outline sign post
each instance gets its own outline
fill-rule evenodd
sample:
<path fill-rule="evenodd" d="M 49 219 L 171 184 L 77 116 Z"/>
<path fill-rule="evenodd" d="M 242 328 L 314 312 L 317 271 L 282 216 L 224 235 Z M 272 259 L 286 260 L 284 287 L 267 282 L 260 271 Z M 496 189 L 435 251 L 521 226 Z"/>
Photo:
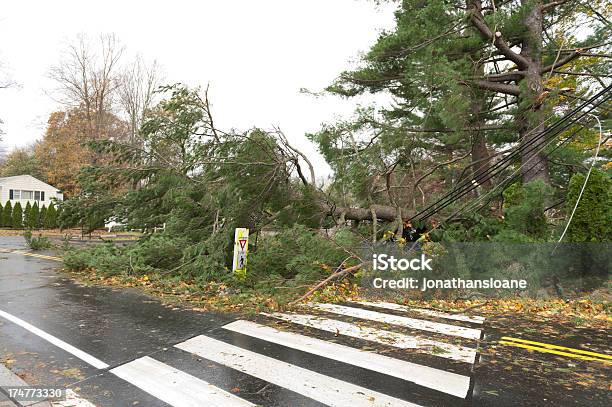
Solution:
<path fill-rule="evenodd" d="M 248 245 L 249 229 L 245 228 L 236 228 L 235 231 L 234 254 L 233 261 L 233 272 L 237 274 L 240 278 L 246 278 L 247 257 L 248 251 Z"/>

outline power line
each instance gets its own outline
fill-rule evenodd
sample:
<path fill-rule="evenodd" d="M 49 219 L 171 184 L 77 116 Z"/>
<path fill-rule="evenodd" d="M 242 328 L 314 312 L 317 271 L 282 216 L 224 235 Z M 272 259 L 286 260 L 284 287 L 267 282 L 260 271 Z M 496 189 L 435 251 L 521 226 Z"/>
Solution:
<path fill-rule="evenodd" d="M 612 87 L 612 85 L 607 87 L 574 109 L 531 140 L 531 144 L 525 148 L 520 147 L 496 163 L 487 170 L 479 174 L 471 180 L 467 180 L 445 195 L 415 215 L 412 219 L 421 221 L 429 217 L 438 212 L 459 198 L 465 195 L 476 188 L 482 183 L 490 179 L 511 165 L 512 161 L 521 154 L 529 154 L 554 137 L 581 119 L 591 111 L 609 99 L 609 95 L 604 97 L 603 100 L 597 101 L 597 99 L 606 94 Z M 583 108 L 590 105 L 590 107 L 587 112 L 581 112 Z M 580 117 L 574 118 L 575 114 Z M 563 124 L 568 121 L 569 123 Z"/>
<path fill-rule="evenodd" d="M 467 202 L 454 212 L 427 232 L 429 233 L 437 229 L 442 225 L 467 209 L 471 206 L 474 207 L 485 198 L 495 194 L 497 189 L 519 178 L 521 169 L 532 159 L 536 156 L 534 154 L 528 161 L 524 163 L 499 184 L 494 188 L 476 199 L 477 200 Z M 573 132 L 560 143 L 553 150 L 547 154 L 547 156 L 555 150 L 570 140 L 582 130 L 582 127 Z M 552 141 L 551 139 L 549 142 L 538 151 L 538 154 L 546 148 Z M 534 168 L 537 163 L 534 163 L 530 169 Z"/>
<path fill-rule="evenodd" d="M 539 149 L 537 153 L 533 155 L 515 171 L 512 174 L 512 175 L 501 182 L 494 188 L 486 193 L 484 197 L 491 195 L 495 192 L 497 188 L 501 187 L 508 183 L 508 181 L 513 182 L 520 178 L 520 170 L 526 166 L 526 164 L 534 158 L 550 145 L 554 141 L 554 137 L 548 139 L 543 146 Z M 545 157 L 548 157 L 551 153 L 555 151 L 570 140 L 581 131 L 584 126 L 580 124 L 582 127 L 574 131 L 568 136 L 560 143 L 551 150 Z M 466 191 L 459 195 L 456 199 L 460 198 L 464 196 L 476 188 L 471 189 Z M 537 162 L 532 164 L 528 171 L 532 170 L 537 166 Z M 444 207 L 440 208 L 440 210 L 447 206 L 446 204 Z"/>
<path fill-rule="evenodd" d="M 413 217 L 413 219 L 420 218 L 417 220 L 422 220 L 430 216 L 460 197 L 466 194 L 463 191 L 468 192 L 478 187 L 483 182 L 493 177 L 509 166 L 512 160 L 517 157 L 519 153 L 529 153 L 539 147 L 541 141 L 544 137 L 561 123 L 567 120 L 583 107 L 589 104 L 589 100 L 581 106 L 573 110 L 572 112 L 561 119 L 553 126 L 534 138 L 531 144 L 526 148 L 519 148 L 492 166 L 486 171 L 477 175 L 474 179 L 466 181 L 426 208 Z M 570 126 L 578 120 L 585 116 L 586 113 L 574 120 L 557 131 L 549 137 L 553 137 Z M 592 99 L 598 98 L 606 89 L 593 97 Z M 598 103 L 602 104 L 605 100 Z"/>
<path fill-rule="evenodd" d="M 461 209 L 460 207 L 460 212 L 453 213 L 450 217 L 445 220 L 446 221 L 457 215 L 459 213 L 467 209 L 473 209 L 475 211 L 480 210 L 482 206 L 476 210 L 476 206 L 479 201 L 491 195 L 491 197 L 497 193 L 497 189 L 504 186 L 509 184 L 519 179 L 521 170 L 529 161 L 523 164 L 495 187 L 484 195 L 478 198 L 473 202 L 467 202 Z M 584 127 L 583 125 L 582 127 L 574 131 L 556 146 L 549 152 L 544 156 L 547 157 L 563 145 L 575 137 Z M 545 149 L 553 140 L 550 140 L 546 145 L 541 148 L 538 152 L 539 153 Z M 529 170 L 533 169 L 537 164 L 537 163 L 531 165 Z M 487 202 L 491 201 L 489 199 Z M 471 208 L 469 208 L 471 204 Z"/>

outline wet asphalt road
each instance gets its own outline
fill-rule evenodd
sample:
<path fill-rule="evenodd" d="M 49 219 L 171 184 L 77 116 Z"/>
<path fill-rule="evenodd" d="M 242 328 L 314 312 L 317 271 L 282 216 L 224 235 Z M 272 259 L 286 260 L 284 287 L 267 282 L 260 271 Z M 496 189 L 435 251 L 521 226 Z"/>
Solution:
<path fill-rule="evenodd" d="M 81 286 L 53 271 L 57 263 L 16 254 L 0 253 L 0 309 L 26 321 L 40 329 L 102 360 L 112 368 L 142 356 L 156 353 L 194 336 L 208 331 L 232 320 L 232 316 L 200 313 L 166 306 L 133 290 Z M 30 384 L 78 387 L 81 395 L 100 406 L 165 406 L 165 404 L 110 374 L 99 370 L 18 326 L 0 318 L 0 361 L 12 361 L 8 366 Z M 20 238 L 0 238 L 0 248 L 23 248 Z"/>
<path fill-rule="evenodd" d="M 408 399 L 419 391 L 424 405 L 431 406 L 471 405 L 476 406 L 606 406 L 610 400 L 606 392 L 593 392 L 562 386 L 563 382 L 538 367 L 548 366 L 552 369 L 567 369 L 567 362 L 550 355 L 525 356 L 525 352 L 517 349 L 503 349 L 498 359 L 484 355 L 471 372 L 459 372 L 473 376 L 472 388 L 475 393 L 464 403 L 429 392 L 396 379 L 339 362 L 330 363 L 323 358 L 291 349 L 270 345 L 264 341 L 219 329 L 224 325 L 237 319 L 236 315 L 203 313 L 165 305 L 134 290 L 81 286 L 52 270 L 58 263 L 11 253 L 0 253 L 0 309 L 22 319 L 110 365 L 109 369 L 98 369 L 18 326 L 0 318 L 0 361 L 32 385 L 65 386 L 74 389 L 84 398 L 99 406 L 168 406 L 164 402 L 110 373 L 110 369 L 148 355 L 232 393 L 247 395 L 252 403 L 273 406 L 320 406 L 325 405 L 294 392 L 201 358 L 180 351 L 172 346 L 195 336 L 205 334 L 292 363 L 403 399 Z M 499 328 L 487 326 L 483 351 L 505 333 Z M 605 332 L 585 332 L 583 337 L 566 339 L 571 346 L 592 337 L 606 343 Z M 0 241 L 0 249 L 24 249 L 22 239 L 2 237 Z M 589 367 L 588 363 L 572 361 L 572 366 Z M 334 335 L 321 335 L 321 339 L 334 341 Z"/>

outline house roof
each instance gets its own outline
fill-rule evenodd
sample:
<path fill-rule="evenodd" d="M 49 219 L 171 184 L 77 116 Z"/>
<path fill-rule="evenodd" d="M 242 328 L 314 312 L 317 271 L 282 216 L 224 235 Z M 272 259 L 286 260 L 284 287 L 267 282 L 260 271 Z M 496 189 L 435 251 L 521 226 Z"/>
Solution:
<path fill-rule="evenodd" d="M 34 180 L 40 183 L 44 184 L 53 189 L 55 189 L 59 191 L 59 189 L 32 176 L 27 174 L 23 174 L 23 175 L 12 176 L 6 177 L 0 177 L 0 185 L 6 182 L 7 181 L 15 180 L 21 178 L 29 178 Z"/>

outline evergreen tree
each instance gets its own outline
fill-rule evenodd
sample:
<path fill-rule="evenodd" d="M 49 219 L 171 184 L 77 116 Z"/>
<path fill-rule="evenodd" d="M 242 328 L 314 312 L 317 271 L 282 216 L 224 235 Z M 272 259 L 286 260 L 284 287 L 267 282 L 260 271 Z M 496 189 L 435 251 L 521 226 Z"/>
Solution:
<path fill-rule="evenodd" d="M 544 213 L 547 201 L 548 203 L 552 194 L 552 188 L 539 180 L 523 185 L 517 183 L 506 189 L 503 194 L 504 198 L 504 206 L 505 224 L 512 230 L 534 239 L 545 239 L 548 234 L 548 228 L 547 219 Z"/>
<path fill-rule="evenodd" d="M 54 204 L 51 203 L 48 208 L 46 212 L 46 215 L 44 221 L 44 227 L 47 229 L 53 229 L 57 227 L 57 213 Z"/>
<path fill-rule="evenodd" d="M 568 166 L 549 164 L 542 149 L 532 148 L 535 136 L 555 119 L 554 115 L 568 109 L 580 99 L 601 89 L 606 69 L 606 57 L 594 58 L 590 49 L 604 50 L 609 22 L 597 17 L 605 14 L 605 2 L 593 2 L 591 11 L 578 1 L 552 1 L 532 0 L 497 2 L 474 0 L 405 0 L 398 3 L 395 28 L 383 32 L 355 70 L 345 72 L 327 89 L 334 94 L 349 97 L 370 93 L 393 96 L 393 101 L 387 108 L 358 108 L 355 118 L 327 125 L 318 133 L 310 136 L 332 167 L 337 177 L 332 192 L 341 190 L 343 199 L 361 207 L 387 199 L 386 204 L 417 207 L 442 186 L 455 185 L 487 170 L 491 156 L 512 143 L 518 144 L 522 179 L 525 184 L 538 178 L 549 184 L 551 171 L 568 173 Z M 577 29 L 585 34 L 580 40 L 568 34 Z M 560 157 L 569 145 L 555 152 L 555 158 Z"/>
<path fill-rule="evenodd" d="M 17 202 L 14 207 L 12 213 L 12 227 L 18 229 L 23 227 L 23 210 L 21 205 L 20 202 Z"/>
<path fill-rule="evenodd" d="M 39 217 L 40 215 L 39 207 L 37 202 L 35 202 L 30 209 L 30 210 L 27 215 L 28 215 L 26 219 L 26 226 L 31 229 L 35 229 L 38 228 Z"/>
<path fill-rule="evenodd" d="M 1 219 L 3 228 L 4 227 L 11 228 L 12 226 L 12 205 L 10 201 L 8 201 L 5 205 L 3 209 Z"/>
<path fill-rule="evenodd" d="M 75 225 L 69 225 L 67 224 L 65 225 L 60 222 L 61 217 L 63 212 L 64 212 L 63 205 L 58 205 L 56 209 L 55 210 L 55 226 L 56 228 L 65 229 L 73 226 Z"/>
<path fill-rule="evenodd" d="M 567 234 L 568 241 L 575 242 L 612 242 L 612 182 L 606 174 L 598 170 L 594 170 L 591 174 L 580 201 L 569 226 Z M 568 191 L 566 209 L 568 216 L 572 212 L 585 181 L 585 175 L 578 173 L 573 176 L 570 181 Z"/>
<path fill-rule="evenodd" d="M 29 201 L 28 201 L 23 211 L 23 226 L 26 228 L 30 228 L 30 222 L 31 220 L 30 215 L 32 208 L 32 207 Z"/>
<path fill-rule="evenodd" d="M 47 213 L 47 208 L 43 203 L 43 206 L 41 207 L 39 216 L 37 224 L 37 228 L 43 228 L 47 227 L 45 225 Z"/>
<path fill-rule="evenodd" d="M 0 227 L 4 227 L 3 216 L 3 206 L 1 202 L 0 203 Z"/>

